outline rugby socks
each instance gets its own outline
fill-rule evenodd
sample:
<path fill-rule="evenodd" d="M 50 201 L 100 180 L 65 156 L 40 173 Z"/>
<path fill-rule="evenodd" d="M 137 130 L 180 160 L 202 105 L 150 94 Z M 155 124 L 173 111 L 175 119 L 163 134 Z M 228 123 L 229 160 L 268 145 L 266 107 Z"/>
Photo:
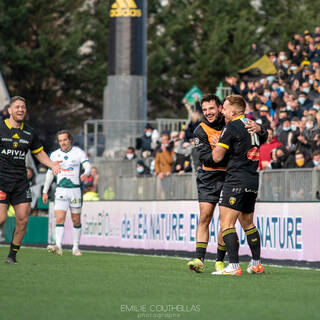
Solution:
<path fill-rule="evenodd" d="M 206 242 L 196 242 L 196 258 L 202 260 L 200 261 L 204 261 L 206 253 L 207 245 L 209 244 Z"/>
<path fill-rule="evenodd" d="M 15 245 L 12 241 L 10 245 L 10 250 L 8 256 L 9 257 L 15 259 L 16 255 L 19 250 L 21 245 L 16 244 Z"/>
<path fill-rule="evenodd" d="M 253 228 L 246 230 L 245 231 L 247 239 L 248 244 L 250 248 L 252 255 L 252 261 L 258 262 L 257 264 L 261 263 L 260 262 L 260 254 L 261 250 L 260 237 L 259 233 L 256 227 L 253 227 Z"/>
<path fill-rule="evenodd" d="M 81 224 L 79 226 L 75 226 L 74 224 L 73 229 L 73 251 L 74 251 L 79 249 L 79 244 L 80 240 L 81 232 L 82 229 L 80 228 L 82 227 Z"/>
<path fill-rule="evenodd" d="M 226 254 L 226 249 L 225 245 L 222 245 L 218 243 L 217 252 L 217 256 L 216 261 L 220 261 L 223 262 Z"/>
<path fill-rule="evenodd" d="M 229 262 L 232 266 L 235 269 L 239 267 L 239 252 L 238 254 L 239 248 L 239 241 L 237 233 L 235 229 L 236 228 L 229 228 L 225 230 L 224 230 L 222 234 L 226 249 L 228 254 Z"/>
<path fill-rule="evenodd" d="M 58 249 L 62 249 L 62 244 L 64 233 L 64 224 L 56 224 L 56 233 L 55 231 L 56 237 L 56 246 L 57 244 Z"/>

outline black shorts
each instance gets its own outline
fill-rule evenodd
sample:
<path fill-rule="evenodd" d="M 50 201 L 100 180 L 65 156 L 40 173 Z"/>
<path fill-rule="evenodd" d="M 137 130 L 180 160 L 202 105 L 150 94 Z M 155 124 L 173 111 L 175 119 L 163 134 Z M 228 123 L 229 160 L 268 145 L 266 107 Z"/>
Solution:
<path fill-rule="evenodd" d="M 29 183 L 27 180 L 24 180 L 20 181 L 5 183 L 5 181 L 1 181 L 0 184 L 0 203 L 15 205 L 17 204 L 31 202 L 32 200 L 31 192 Z"/>
<path fill-rule="evenodd" d="M 258 190 L 254 190 L 249 188 L 237 187 L 231 186 L 227 184 L 224 184 L 219 201 L 219 206 L 224 206 L 245 213 L 253 213 L 256 201 Z"/>
<path fill-rule="evenodd" d="M 218 203 L 221 190 L 223 186 L 225 178 L 225 171 L 208 171 L 200 169 L 197 174 L 197 180 L 196 178 L 198 193 L 198 201 L 201 202 Z"/>

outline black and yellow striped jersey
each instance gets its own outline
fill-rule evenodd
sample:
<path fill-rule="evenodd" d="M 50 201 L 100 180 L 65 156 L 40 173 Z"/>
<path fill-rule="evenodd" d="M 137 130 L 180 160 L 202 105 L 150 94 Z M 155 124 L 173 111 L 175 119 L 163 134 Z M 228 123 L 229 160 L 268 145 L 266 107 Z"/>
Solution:
<path fill-rule="evenodd" d="M 249 121 L 243 116 L 238 117 L 232 121 L 228 123 L 222 132 L 219 141 L 217 145 L 221 146 L 227 149 L 227 153 L 229 161 L 228 164 L 225 182 L 237 187 L 248 187 L 257 190 L 259 182 L 259 176 L 257 171 L 259 160 L 259 149 L 262 144 L 266 142 L 268 135 L 267 131 L 262 128 L 259 134 L 256 133 L 251 135 L 246 128 L 245 123 Z"/>
<path fill-rule="evenodd" d="M 20 128 L 13 128 L 7 119 L 0 122 L 0 179 L 10 182 L 23 180 L 26 179 L 26 156 L 29 150 L 35 154 L 44 149 L 38 137 L 32 128 L 23 122 Z"/>

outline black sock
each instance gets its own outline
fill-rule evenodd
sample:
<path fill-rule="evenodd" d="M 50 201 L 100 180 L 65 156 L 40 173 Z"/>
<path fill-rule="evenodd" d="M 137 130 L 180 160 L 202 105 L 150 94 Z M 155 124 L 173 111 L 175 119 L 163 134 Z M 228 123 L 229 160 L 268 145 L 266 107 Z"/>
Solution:
<path fill-rule="evenodd" d="M 200 259 L 200 260 L 204 261 L 206 253 L 207 245 L 209 243 L 205 242 L 196 242 L 196 258 Z"/>
<path fill-rule="evenodd" d="M 227 250 L 229 261 L 229 263 L 239 263 L 239 253 L 238 255 L 239 247 L 239 242 L 237 233 L 235 229 L 236 228 L 230 228 L 225 230 L 224 230 L 222 234 L 224 243 Z"/>
<path fill-rule="evenodd" d="M 218 243 L 217 252 L 217 256 L 216 261 L 222 261 L 223 263 L 226 253 L 226 249 L 225 245 L 222 245 Z"/>
<path fill-rule="evenodd" d="M 253 227 L 253 228 L 246 230 L 245 231 L 247 237 L 247 241 L 251 251 L 253 260 L 260 260 L 260 254 L 261 250 L 260 237 L 259 233 L 256 227 Z"/>
<path fill-rule="evenodd" d="M 8 257 L 13 258 L 15 258 L 17 253 L 19 250 L 21 245 L 13 244 L 15 243 L 11 242 L 10 247 L 10 249 Z"/>

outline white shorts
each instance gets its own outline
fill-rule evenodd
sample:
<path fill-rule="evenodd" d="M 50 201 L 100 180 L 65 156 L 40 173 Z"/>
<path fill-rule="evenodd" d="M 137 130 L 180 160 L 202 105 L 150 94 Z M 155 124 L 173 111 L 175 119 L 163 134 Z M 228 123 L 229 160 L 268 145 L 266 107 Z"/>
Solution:
<path fill-rule="evenodd" d="M 65 188 L 57 187 L 55 193 L 55 202 L 54 209 L 56 210 L 60 210 L 67 211 L 69 207 L 72 213 L 81 213 L 82 201 L 81 191 L 80 188 Z"/>

